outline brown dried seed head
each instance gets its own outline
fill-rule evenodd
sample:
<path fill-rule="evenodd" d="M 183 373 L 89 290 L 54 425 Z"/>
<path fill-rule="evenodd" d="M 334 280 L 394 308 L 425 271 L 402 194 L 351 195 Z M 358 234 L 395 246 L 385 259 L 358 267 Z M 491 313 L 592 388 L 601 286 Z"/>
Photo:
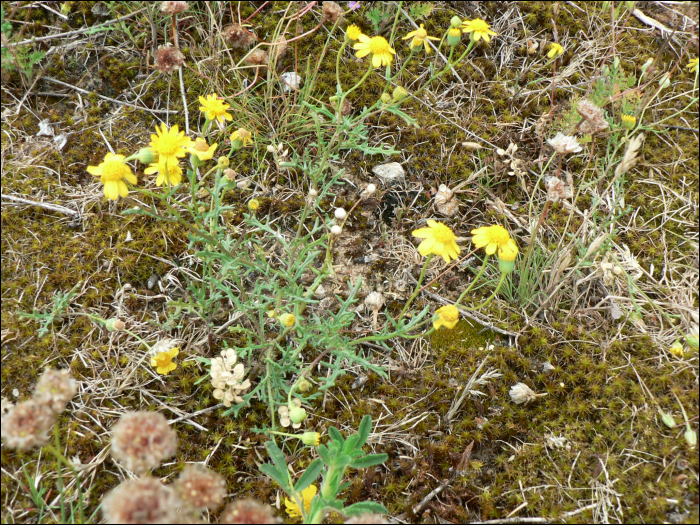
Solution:
<path fill-rule="evenodd" d="M 608 124 L 604 117 L 604 113 L 602 109 L 590 101 L 585 99 L 578 102 L 577 110 L 584 118 L 584 122 L 582 122 L 579 128 L 580 131 L 585 134 L 593 134 L 601 132 L 608 128 Z"/>
<path fill-rule="evenodd" d="M 565 182 L 560 179 L 556 177 L 551 177 L 546 180 L 546 186 L 548 194 L 548 199 L 554 202 L 558 202 L 560 200 L 570 198 L 572 195 L 571 189 Z"/>
<path fill-rule="evenodd" d="M 178 48 L 173 47 L 170 43 L 159 47 L 154 54 L 155 64 L 155 68 L 164 73 L 172 73 L 180 68 L 185 61 L 185 57 Z"/>
<path fill-rule="evenodd" d="M 55 422 L 57 417 L 57 412 L 53 410 L 49 404 L 32 399 L 18 404 L 10 409 L 7 414 L 3 415 L 1 423 L 1 434 L 6 446 L 20 450 L 27 450 L 34 447 L 43 445 L 48 439 L 48 431 Z"/>
<path fill-rule="evenodd" d="M 284 36 L 280 36 L 274 41 L 273 51 L 273 55 L 277 61 L 285 54 L 288 48 L 288 44 L 286 39 Z"/>
<path fill-rule="evenodd" d="M 224 524 L 272 524 L 281 523 L 280 519 L 275 517 L 273 509 L 269 506 L 252 499 L 241 499 L 228 504 L 225 508 L 220 518 L 219 523 Z"/>
<path fill-rule="evenodd" d="M 248 64 L 254 66 L 260 66 L 267 65 L 268 61 L 268 57 L 267 53 L 260 49 L 255 49 L 246 56 L 245 61 Z"/>
<path fill-rule="evenodd" d="M 145 524 L 178 523 L 177 509 L 180 505 L 172 488 L 164 485 L 157 479 L 147 476 L 142 478 L 126 481 L 122 483 L 106 495 L 102 502 L 102 511 L 107 523 L 134 524 Z"/>
<path fill-rule="evenodd" d="M 343 14 L 343 10 L 336 2 L 330 1 L 324 1 L 322 8 L 322 13 L 325 19 L 332 23 L 334 23 L 340 19 Z"/>
<path fill-rule="evenodd" d="M 157 468 L 163 460 L 171 457 L 175 454 L 177 445 L 176 433 L 168 424 L 164 416 L 159 412 L 139 411 L 124 414 L 112 429 L 112 440 L 111 455 L 129 469 L 138 474 L 142 474 L 153 468 Z"/>
<path fill-rule="evenodd" d="M 225 41 L 233 48 L 249 48 L 256 40 L 256 36 L 245 28 L 238 24 L 233 24 L 228 26 L 222 31 L 222 35 Z"/>
<path fill-rule="evenodd" d="M 161 11 L 166 14 L 171 15 L 177 14 L 186 11 L 189 7 L 189 3 L 185 1 L 163 1 L 161 4 Z"/>
<path fill-rule="evenodd" d="M 180 498 L 188 507 L 195 510 L 214 509 L 218 508 L 223 502 L 224 497 L 226 493 L 226 483 L 223 477 L 219 474 L 210 470 L 203 466 L 198 464 L 189 464 L 184 469 L 177 480 L 174 482 L 173 487 Z"/>

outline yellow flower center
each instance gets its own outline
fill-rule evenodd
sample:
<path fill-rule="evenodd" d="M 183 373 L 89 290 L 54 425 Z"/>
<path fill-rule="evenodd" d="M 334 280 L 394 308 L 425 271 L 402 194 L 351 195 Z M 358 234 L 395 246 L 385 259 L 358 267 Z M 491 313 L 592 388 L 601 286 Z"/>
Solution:
<path fill-rule="evenodd" d="M 105 162 L 102 168 L 102 174 L 101 178 L 103 182 L 112 181 L 118 181 L 124 179 L 124 170 L 125 166 L 122 162 L 116 161 L 109 161 Z"/>
<path fill-rule="evenodd" d="M 386 39 L 380 36 L 375 36 L 370 39 L 369 44 L 369 49 L 372 54 L 383 54 L 390 53 L 390 47 Z"/>
<path fill-rule="evenodd" d="M 489 238 L 490 242 L 499 245 L 497 246 L 502 246 L 506 244 L 510 240 L 510 236 L 505 228 L 499 227 L 492 227 L 488 233 Z"/>
<path fill-rule="evenodd" d="M 454 37 L 459 37 L 461 36 L 461 32 L 459 28 L 450 28 L 448 31 L 448 35 Z"/>
<path fill-rule="evenodd" d="M 422 27 L 417 30 L 416 31 L 415 38 L 420 39 L 426 39 L 428 35 L 426 30 Z"/>
<path fill-rule="evenodd" d="M 182 144 L 181 139 L 177 137 L 177 135 L 166 134 L 159 137 L 156 147 L 157 151 L 161 156 L 166 157 L 170 157 L 174 156 L 182 150 Z"/>
<path fill-rule="evenodd" d="M 204 152 L 208 152 L 209 147 L 204 139 L 200 138 L 197 138 L 194 145 L 194 149 L 198 151 Z"/>
<path fill-rule="evenodd" d="M 455 240 L 455 236 L 451 229 L 447 226 L 441 223 L 439 223 L 432 228 L 432 236 L 437 242 L 445 244 Z"/>
<path fill-rule="evenodd" d="M 480 19 L 475 19 L 470 22 L 469 30 L 475 32 L 486 32 L 490 29 L 488 24 L 484 21 Z"/>

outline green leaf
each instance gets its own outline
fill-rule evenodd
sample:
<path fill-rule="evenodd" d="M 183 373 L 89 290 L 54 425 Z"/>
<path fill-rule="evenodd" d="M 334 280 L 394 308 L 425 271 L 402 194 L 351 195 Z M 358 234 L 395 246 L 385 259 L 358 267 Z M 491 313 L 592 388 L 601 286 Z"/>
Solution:
<path fill-rule="evenodd" d="M 324 445 L 320 445 L 316 447 L 316 450 L 321 459 L 327 464 L 331 464 L 331 455 L 329 449 Z"/>
<path fill-rule="evenodd" d="M 378 503 L 369 501 L 359 502 L 344 508 L 342 511 L 347 517 L 357 516 L 364 513 L 385 514 L 387 513 L 387 509 L 382 505 Z"/>
<path fill-rule="evenodd" d="M 372 454 L 364 457 L 353 460 L 350 462 L 349 466 L 353 468 L 365 468 L 383 463 L 388 459 L 388 454 Z"/>
<path fill-rule="evenodd" d="M 352 459 L 349 455 L 345 454 L 341 454 L 335 458 L 334 462 L 334 466 L 341 467 L 341 468 L 346 466 L 350 464 L 352 460 Z"/>
<path fill-rule="evenodd" d="M 361 448 L 366 442 L 369 436 L 371 428 L 371 416 L 365 414 L 358 429 L 357 437 L 358 435 L 358 442 L 356 448 Z"/>
<path fill-rule="evenodd" d="M 283 472 L 286 474 L 287 470 L 287 465 L 286 460 L 284 455 L 274 441 L 267 441 L 265 444 L 267 450 L 270 457 L 278 471 Z"/>
<path fill-rule="evenodd" d="M 430 15 L 434 8 L 432 4 L 425 2 L 419 2 L 411 4 L 410 11 L 411 18 L 416 19 L 416 20 Z"/>
<path fill-rule="evenodd" d="M 300 492 L 306 488 L 313 483 L 313 482 L 319 475 L 323 469 L 323 462 L 321 459 L 317 458 L 307 467 L 302 475 L 297 482 L 294 489 L 296 492 Z"/>
<path fill-rule="evenodd" d="M 328 430 L 328 433 L 332 440 L 337 443 L 340 447 L 342 447 L 345 441 L 344 439 L 340 433 L 335 427 L 331 426 Z"/>
<path fill-rule="evenodd" d="M 279 472 L 273 465 L 269 464 L 264 464 L 259 467 L 260 471 L 268 476 L 274 480 L 281 488 L 287 492 L 291 492 L 291 487 L 289 483 L 287 474 Z"/>
<path fill-rule="evenodd" d="M 343 453 L 350 454 L 358 448 L 357 443 L 360 436 L 357 434 L 349 436 L 346 440 L 345 444 L 343 447 Z"/>

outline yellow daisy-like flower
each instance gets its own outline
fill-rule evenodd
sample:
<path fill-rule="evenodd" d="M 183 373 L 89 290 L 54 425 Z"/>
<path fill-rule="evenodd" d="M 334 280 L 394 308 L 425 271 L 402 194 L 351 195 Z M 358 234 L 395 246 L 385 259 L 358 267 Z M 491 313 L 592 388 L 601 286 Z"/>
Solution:
<path fill-rule="evenodd" d="M 497 36 L 497 33 L 491 30 L 489 24 L 478 18 L 473 20 L 464 22 L 462 26 L 462 31 L 465 33 L 471 33 L 471 39 L 476 42 L 483 38 L 486 43 L 490 42 L 491 36 Z"/>
<path fill-rule="evenodd" d="M 151 141 L 149 145 L 158 155 L 158 163 L 178 164 L 178 158 L 185 157 L 187 146 L 191 143 L 191 139 L 185 136 L 185 131 L 180 131 L 177 124 L 168 130 L 165 124 L 163 124 L 160 130 L 156 124 L 157 135 L 151 134 Z"/>
<path fill-rule="evenodd" d="M 669 350 L 673 355 L 677 357 L 682 358 L 684 357 L 684 351 L 683 344 L 678 340 L 677 340 L 670 346 Z"/>
<path fill-rule="evenodd" d="M 632 129 L 635 127 L 636 123 L 636 117 L 632 115 L 622 114 L 621 117 L 621 123 L 622 127 L 628 129 Z"/>
<path fill-rule="evenodd" d="M 107 198 L 111 200 L 117 200 L 119 196 L 124 197 L 128 196 L 129 191 L 124 181 L 124 179 L 133 184 L 137 184 L 137 179 L 128 165 L 124 161 L 126 156 L 108 153 L 104 156 L 104 161 L 97 166 L 88 166 L 87 170 L 91 175 L 100 176 L 101 181 L 104 185 L 104 193 Z"/>
<path fill-rule="evenodd" d="M 244 128 L 240 128 L 230 135 L 230 139 L 232 144 L 239 140 L 242 145 L 242 147 L 246 147 L 247 143 L 252 140 L 252 133 Z"/>
<path fill-rule="evenodd" d="M 381 66 L 385 66 L 391 64 L 396 53 L 391 47 L 386 39 L 380 36 L 369 37 L 361 33 L 358 37 L 359 42 L 352 47 L 357 51 L 356 56 L 362 58 L 370 54 L 372 55 L 372 66 L 376 68 Z"/>
<path fill-rule="evenodd" d="M 440 308 L 434 313 L 436 317 L 433 322 L 433 325 L 436 330 L 443 326 L 449 329 L 453 329 L 459 321 L 459 311 L 457 307 L 453 305 L 448 305 Z"/>
<path fill-rule="evenodd" d="M 160 187 L 164 182 L 172 186 L 177 186 L 182 181 L 182 169 L 178 163 L 168 162 L 158 162 L 151 165 L 143 171 L 148 175 L 158 173 L 158 176 L 156 180 L 156 185 Z"/>
<path fill-rule="evenodd" d="M 492 255 L 499 249 L 499 257 L 508 257 L 512 256 L 513 261 L 517 253 L 517 246 L 510 236 L 506 229 L 499 225 L 494 225 L 487 227 L 483 227 L 470 231 L 474 236 L 472 241 L 478 249 L 484 247 L 487 254 Z"/>
<path fill-rule="evenodd" d="M 461 250 L 456 243 L 456 237 L 453 231 L 447 226 L 432 220 L 427 220 L 429 228 L 422 228 L 412 232 L 413 236 L 424 239 L 419 246 L 418 250 L 421 255 L 426 256 L 430 253 L 441 256 L 448 264 L 452 259 L 456 259 Z"/>
<path fill-rule="evenodd" d="M 164 375 L 166 375 L 177 368 L 176 364 L 172 362 L 173 358 L 179 354 L 179 346 L 166 351 L 161 352 L 151 358 L 151 366 L 156 368 L 157 373 Z"/>
<path fill-rule="evenodd" d="M 217 147 L 218 143 L 213 143 L 210 147 L 204 138 L 198 137 L 186 148 L 188 152 L 196 156 L 200 161 L 204 161 L 212 159 L 215 151 Z"/>
<path fill-rule="evenodd" d="M 346 31 L 346 36 L 351 40 L 358 40 L 360 35 L 362 35 L 362 31 L 361 30 L 358 26 L 353 24 L 348 27 Z"/>
<path fill-rule="evenodd" d="M 559 56 L 563 54 L 564 53 L 564 49 L 560 44 L 556 43 L 551 43 L 550 46 L 550 50 L 547 55 L 547 57 L 551 59 Z"/>
<path fill-rule="evenodd" d="M 689 71 L 693 72 L 698 73 L 699 63 L 699 58 L 695 58 L 690 60 L 686 67 Z"/>
<path fill-rule="evenodd" d="M 205 97 L 199 96 L 199 100 L 202 105 L 199 109 L 203 112 L 208 120 L 217 120 L 223 123 L 227 120 L 232 121 L 233 119 L 231 114 L 226 111 L 231 107 L 227 104 L 223 100 L 219 99 L 216 94 L 212 94 Z"/>
<path fill-rule="evenodd" d="M 305 514 L 310 511 L 312 500 L 318 491 L 317 487 L 315 485 L 311 485 L 303 490 L 299 496 L 303 503 Z M 295 501 L 291 501 L 285 497 L 285 503 L 286 511 L 291 518 L 300 518 L 303 516 L 299 506 Z"/>
<path fill-rule="evenodd" d="M 407 40 L 413 38 L 410 44 L 410 48 L 418 47 L 422 45 L 425 45 L 426 54 L 431 54 L 431 49 L 427 40 L 440 40 L 439 38 L 435 37 L 428 36 L 427 32 L 424 27 L 424 24 L 420 24 L 420 28 L 407 34 L 402 40 Z"/>

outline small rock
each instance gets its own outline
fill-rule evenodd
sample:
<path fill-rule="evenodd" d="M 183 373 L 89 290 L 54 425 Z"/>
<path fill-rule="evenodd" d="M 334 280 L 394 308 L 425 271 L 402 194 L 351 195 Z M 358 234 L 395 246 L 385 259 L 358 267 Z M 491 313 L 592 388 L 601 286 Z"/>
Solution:
<path fill-rule="evenodd" d="M 372 168 L 373 173 L 387 186 L 399 186 L 404 184 L 405 180 L 405 172 L 402 166 L 397 161 L 385 164 L 376 166 Z"/>
<path fill-rule="evenodd" d="M 280 75 L 280 79 L 282 83 L 283 92 L 288 92 L 292 90 L 292 89 L 296 90 L 300 87 L 302 80 L 301 76 L 294 72 L 287 72 Z"/>

